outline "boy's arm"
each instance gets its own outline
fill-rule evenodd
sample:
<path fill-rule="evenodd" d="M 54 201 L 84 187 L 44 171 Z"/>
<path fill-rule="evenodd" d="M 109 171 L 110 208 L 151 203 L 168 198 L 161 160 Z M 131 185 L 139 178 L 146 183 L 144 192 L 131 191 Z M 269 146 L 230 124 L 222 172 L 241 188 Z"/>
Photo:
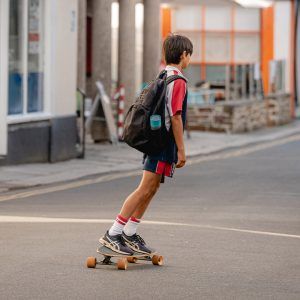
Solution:
<path fill-rule="evenodd" d="M 180 168 L 184 166 L 186 162 L 185 150 L 184 146 L 183 131 L 183 125 L 181 115 L 181 113 L 178 113 L 171 117 L 171 120 L 173 133 L 178 150 L 178 161 L 176 165 L 177 168 Z"/>

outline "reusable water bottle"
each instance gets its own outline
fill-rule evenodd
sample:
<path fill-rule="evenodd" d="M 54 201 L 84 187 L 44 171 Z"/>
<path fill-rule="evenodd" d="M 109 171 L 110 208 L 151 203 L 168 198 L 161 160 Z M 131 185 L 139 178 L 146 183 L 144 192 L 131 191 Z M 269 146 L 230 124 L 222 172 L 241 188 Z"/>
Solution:
<path fill-rule="evenodd" d="M 151 130 L 157 130 L 161 128 L 161 116 L 159 115 L 151 115 L 150 118 L 150 124 Z"/>

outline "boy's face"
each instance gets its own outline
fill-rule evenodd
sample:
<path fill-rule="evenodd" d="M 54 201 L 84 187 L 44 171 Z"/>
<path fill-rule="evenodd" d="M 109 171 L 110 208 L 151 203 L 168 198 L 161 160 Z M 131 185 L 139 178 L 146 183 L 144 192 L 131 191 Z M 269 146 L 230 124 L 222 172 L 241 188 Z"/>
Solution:
<path fill-rule="evenodd" d="M 186 51 L 184 51 L 181 57 L 181 63 L 182 69 L 183 69 L 187 68 L 190 62 L 191 55 L 186 53 Z"/>

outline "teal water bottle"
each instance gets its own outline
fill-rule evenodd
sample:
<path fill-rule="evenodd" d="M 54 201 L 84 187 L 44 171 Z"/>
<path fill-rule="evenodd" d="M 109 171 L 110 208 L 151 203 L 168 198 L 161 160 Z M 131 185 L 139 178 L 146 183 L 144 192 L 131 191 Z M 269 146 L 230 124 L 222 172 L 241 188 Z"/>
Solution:
<path fill-rule="evenodd" d="M 151 130 L 157 130 L 161 128 L 161 116 L 159 115 L 151 115 L 150 118 L 150 124 Z"/>

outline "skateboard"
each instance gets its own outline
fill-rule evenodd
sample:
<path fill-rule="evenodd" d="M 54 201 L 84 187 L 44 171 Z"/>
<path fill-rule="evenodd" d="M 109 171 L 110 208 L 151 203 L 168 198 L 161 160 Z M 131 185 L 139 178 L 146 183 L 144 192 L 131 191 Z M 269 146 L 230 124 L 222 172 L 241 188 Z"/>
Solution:
<path fill-rule="evenodd" d="M 121 254 L 105 246 L 100 246 L 102 247 L 97 248 L 97 253 L 101 254 L 104 258 L 102 261 L 98 261 L 95 257 L 88 257 L 87 260 L 86 264 L 88 268 L 96 268 L 96 264 L 103 265 L 114 265 L 120 270 L 126 270 L 128 266 L 128 263 L 135 263 L 139 260 L 142 260 L 151 261 L 153 265 L 155 265 L 159 266 L 163 265 L 163 256 L 161 256 L 156 253 L 144 254 L 139 252 L 135 252 L 134 254 L 130 256 Z M 113 258 L 117 258 L 117 262 L 113 262 L 111 259 Z"/>

